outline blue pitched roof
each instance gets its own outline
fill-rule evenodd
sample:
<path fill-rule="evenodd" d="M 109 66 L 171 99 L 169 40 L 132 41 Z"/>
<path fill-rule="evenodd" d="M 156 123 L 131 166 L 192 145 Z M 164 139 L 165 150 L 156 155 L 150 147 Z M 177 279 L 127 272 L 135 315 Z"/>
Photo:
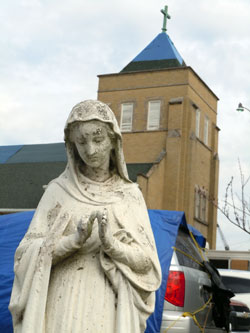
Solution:
<path fill-rule="evenodd" d="M 185 66 L 184 61 L 172 42 L 170 38 L 166 33 L 162 32 L 163 33 L 158 34 L 155 39 L 134 58 L 121 72 L 135 71 L 149 69 L 154 69 L 174 67 Z"/>
<path fill-rule="evenodd" d="M 11 146 L 0 146 L 0 163 L 6 163 L 8 160 L 10 158 L 18 152 L 23 146 L 24 145 L 13 145 Z"/>
<path fill-rule="evenodd" d="M 154 60 L 173 59 L 177 59 L 181 65 L 183 62 L 183 60 L 170 38 L 167 34 L 162 32 L 162 33 L 158 34 L 154 40 L 131 61 L 143 61 Z"/>
<path fill-rule="evenodd" d="M 50 162 L 61 162 L 61 161 L 65 162 L 67 161 L 65 148 L 65 144 L 63 143 L 39 144 L 24 145 L 10 146 L 0 146 L 0 164 L 21 163 L 29 163 Z"/>

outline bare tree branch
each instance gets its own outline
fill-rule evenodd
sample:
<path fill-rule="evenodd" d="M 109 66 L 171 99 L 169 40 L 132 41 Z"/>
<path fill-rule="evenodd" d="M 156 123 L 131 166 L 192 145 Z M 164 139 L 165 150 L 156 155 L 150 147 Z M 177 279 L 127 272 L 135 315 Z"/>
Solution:
<path fill-rule="evenodd" d="M 233 204 L 232 204 L 228 202 L 227 201 L 227 205 L 229 209 L 232 208 L 233 208 Z M 242 209 L 238 207 L 235 207 L 235 209 L 240 213 L 238 214 L 242 213 Z M 248 216 L 246 217 L 249 217 L 250 219 L 250 211 L 248 212 L 248 211 L 244 213 Z M 223 201 L 222 201 L 223 203 L 225 202 Z"/>
<path fill-rule="evenodd" d="M 226 213 L 220 206 L 215 203 L 214 204 L 221 213 L 226 217 L 228 221 L 238 227 L 242 230 L 249 234 L 250 234 L 249 221 L 248 222 L 248 228 L 244 227 L 240 224 L 240 219 L 236 220 L 232 218 L 231 218 L 230 214 Z"/>
<path fill-rule="evenodd" d="M 226 217 L 228 221 L 250 235 L 250 196 L 248 196 L 248 200 L 246 200 L 246 187 L 250 180 L 250 176 L 247 177 L 246 180 L 241 165 L 239 158 L 238 160 L 240 179 L 240 189 L 239 193 L 235 193 L 234 188 L 234 177 L 232 176 L 226 187 L 223 203 L 224 204 L 220 205 L 213 199 L 213 203 L 222 214 Z"/>

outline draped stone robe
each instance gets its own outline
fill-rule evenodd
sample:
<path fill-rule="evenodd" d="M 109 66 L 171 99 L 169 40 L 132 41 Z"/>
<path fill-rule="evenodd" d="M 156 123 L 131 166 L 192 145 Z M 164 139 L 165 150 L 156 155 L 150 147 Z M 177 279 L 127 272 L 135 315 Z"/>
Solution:
<path fill-rule="evenodd" d="M 154 291 L 159 287 L 161 280 L 161 272 L 147 210 L 141 193 L 136 184 L 129 183 L 116 174 L 102 184 L 90 180 L 78 172 L 77 180 L 73 181 L 67 170 L 48 186 L 40 202 L 27 233 L 17 249 L 15 257 L 15 279 L 9 308 L 12 314 L 15 333 L 85 333 L 135 333 L 144 332 L 146 319 L 154 310 L 155 295 Z M 92 212 L 96 210 L 102 211 L 107 208 L 108 222 L 115 241 L 112 247 L 104 251 L 99 238 L 97 221 L 94 222 L 91 237 L 80 247 L 75 240 L 75 235 L 79 220 L 83 219 L 87 221 Z"/>

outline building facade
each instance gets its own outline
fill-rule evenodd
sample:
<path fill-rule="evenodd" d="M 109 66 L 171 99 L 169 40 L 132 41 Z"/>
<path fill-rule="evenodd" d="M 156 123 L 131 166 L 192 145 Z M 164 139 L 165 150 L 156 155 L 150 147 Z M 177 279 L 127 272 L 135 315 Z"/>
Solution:
<path fill-rule="evenodd" d="M 217 103 L 218 99 L 212 91 L 195 72 L 191 67 L 186 66 L 167 34 L 161 33 L 130 63 L 119 73 L 103 75 L 99 75 L 98 99 L 108 104 L 115 113 L 123 133 L 124 150 L 126 162 L 136 164 L 151 163 L 152 165 L 148 172 L 137 176 L 137 181 L 140 186 L 146 202 L 149 209 L 163 209 L 184 211 L 188 222 L 201 231 L 208 241 L 210 248 L 215 248 L 216 238 L 217 213 L 212 201 L 217 198 L 218 186 L 218 148 Z"/>

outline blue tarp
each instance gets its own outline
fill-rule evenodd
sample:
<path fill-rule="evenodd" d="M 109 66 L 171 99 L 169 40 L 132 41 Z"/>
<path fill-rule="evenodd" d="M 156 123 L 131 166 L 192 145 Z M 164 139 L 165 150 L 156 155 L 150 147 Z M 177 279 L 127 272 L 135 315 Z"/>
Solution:
<path fill-rule="evenodd" d="M 8 310 L 8 306 L 10 298 L 11 292 L 14 276 L 13 268 L 14 262 L 14 255 L 17 247 L 27 230 L 34 213 L 34 211 L 29 211 L 31 212 L 26 212 L 13 214 L 9 214 L 0 216 L 0 284 L 0 332 L 9 333 L 13 333 L 12 326 L 12 322 L 11 315 Z"/>
<path fill-rule="evenodd" d="M 162 272 L 162 282 L 160 288 L 157 290 L 156 295 L 155 311 L 149 318 L 147 324 L 147 328 L 145 333 L 156 333 L 160 332 L 160 328 L 162 319 L 162 315 L 164 303 L 164 297 L 165 295 L 169 269 L 171 260 L 173 253 L 173 247 L 175 244 L 178 231 L 180 225 L 190 230 L 193 234 L 196 240 L 201 247 L 205 247 L 206 241 L 202 234 L 193 227 L 187 224 L 184 212 L 173 211 L 159 210 L 149 210 L 149 215 L 156 243 L 157 250 L 161 266 Z"/>
<path fill-rule="evenodd" d="M 148 320 L 146 333 L 158 333 L 160 330 L 165 293 L 170 263 L 173 251 L 172 247 L 175 245 L 176 238 L 180 224 L 187 228 L 191 228 L 194 235 L 198 243 L 203 247 L 205 246 L 205 239 L 199 232 L 192 227 L 187 225 L 184 212 L 156 210 L 149 210 L 149 215 L 156 242 L 157 249 L 161 265 L 162 273 L 162 284 L 156 294 L 156 304 L 155 311 Z M 34 211 L 4 215 L 0 216 L 0 298 L 0 332 L 9 333 L 13 333 L 11 316 L 8 310 L 8 306 L 14 277 L 13 268 L 14 258 L 14 254 L 17 247 L 27 230 L 34 213 Z"/>

